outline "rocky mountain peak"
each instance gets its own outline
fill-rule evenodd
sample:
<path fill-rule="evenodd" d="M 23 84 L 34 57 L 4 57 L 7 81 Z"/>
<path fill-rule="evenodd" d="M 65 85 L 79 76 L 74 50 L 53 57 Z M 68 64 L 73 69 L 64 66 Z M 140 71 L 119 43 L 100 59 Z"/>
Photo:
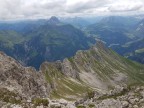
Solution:
<path fill-rule="evenodd" d="M 52 16 L 48 21 L 48 23 L 52 24 L 56 25 L 54 24 L 59 24 L 60 22 L 58 18 L 54 16 Z"/>

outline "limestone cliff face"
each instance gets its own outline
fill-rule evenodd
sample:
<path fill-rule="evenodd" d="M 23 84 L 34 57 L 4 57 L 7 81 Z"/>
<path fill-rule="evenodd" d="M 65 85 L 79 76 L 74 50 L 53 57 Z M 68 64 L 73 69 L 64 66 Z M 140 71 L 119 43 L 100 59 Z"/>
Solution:
<path fill-rule="evenodd" d="M 47 97 L 50 90 L 49 84 L 46 82 L 45 77 L 42 73 L 43 72 L 36 72 L 36 70 L 35 69 L 31 67 L 25 68 L 19 63 L 17 61 L 1 52 L 0 53 L 0 88 L 5 88 L 9 90 L 9 91 L 16 92 L 23 97 L 24 97 L 28 99 L 34 97 Z"/>

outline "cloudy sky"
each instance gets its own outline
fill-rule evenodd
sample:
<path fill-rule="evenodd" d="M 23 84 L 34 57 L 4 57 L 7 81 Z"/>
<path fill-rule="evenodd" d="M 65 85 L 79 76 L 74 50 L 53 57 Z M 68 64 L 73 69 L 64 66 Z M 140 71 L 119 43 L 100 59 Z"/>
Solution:
<path fill-rule="evenodd" d="M 144 13 L 144 0 L 0 0 L 0 20 L 14 19 L 33 18 L 47 18 L 51 16 L 59 16 L 63 17 L 70 16 L 89 16 L 93 15 L 94 16 L 98 15 L 117 14 L 127 15 L 128 14 Z"/>

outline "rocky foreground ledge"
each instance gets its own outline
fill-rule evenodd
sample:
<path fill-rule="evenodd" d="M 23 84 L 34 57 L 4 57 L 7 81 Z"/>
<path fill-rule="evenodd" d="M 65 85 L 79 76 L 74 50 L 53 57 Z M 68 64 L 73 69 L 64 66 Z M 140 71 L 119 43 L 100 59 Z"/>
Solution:
<path fill-rule="evenodd" d="M 118 87 L 113 90 L 109 91 L 109 93 L 105 94 L 100 94 L 96 92 L 92 92 L 87 94 L 86 97 L 80 100 L 74 101 L 68 101 L 63 99 L 55 100 L 51 100 L 47 98 L 43 99 L 41 98 L 33 100 L 27 100 L 16 105 L 16 104 L 7 103 L 3 102 L 0 102 L 1 108 L 144 108 L 144 86 L 133 86 L 129 87 Z M 17 99 L 18 101 L 18 97 L 16 97 Z"/>

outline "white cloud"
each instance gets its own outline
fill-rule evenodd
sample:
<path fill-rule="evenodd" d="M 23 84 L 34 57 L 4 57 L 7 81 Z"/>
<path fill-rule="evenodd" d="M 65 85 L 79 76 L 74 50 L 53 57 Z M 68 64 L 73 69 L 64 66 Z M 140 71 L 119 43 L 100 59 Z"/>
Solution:
<path fill-rule="evenodd" d="M 130 14 L 128 13 L 132 14 L 140 12 L 140 13 L 144 12 L 144 0 L 0 0 L 0 19 L 12 19 L 31 18 L 45 18 L 49 17 L 53 15 L 58 16 L 71 16 L 88 15 L 92 15 L 111 14 L 119 13 L 121 14 L 125 13 Z"/>
<path fill-rule="evenodd" d="M 144 5 L 144 0 L 143 2 L 139 0 L 140 1 L 136 0 L 138 1 L 132 0 L 126 0 L 124 1 L 120 0 L 116 2 L 115 1 L 112 5 L 111 3 L 109 7 L 108 5 L 110 11 L 115 12 L 119 11 L 120 12 L 126 11 L 124 12 L 129 11 L 139 11 Z"/>

